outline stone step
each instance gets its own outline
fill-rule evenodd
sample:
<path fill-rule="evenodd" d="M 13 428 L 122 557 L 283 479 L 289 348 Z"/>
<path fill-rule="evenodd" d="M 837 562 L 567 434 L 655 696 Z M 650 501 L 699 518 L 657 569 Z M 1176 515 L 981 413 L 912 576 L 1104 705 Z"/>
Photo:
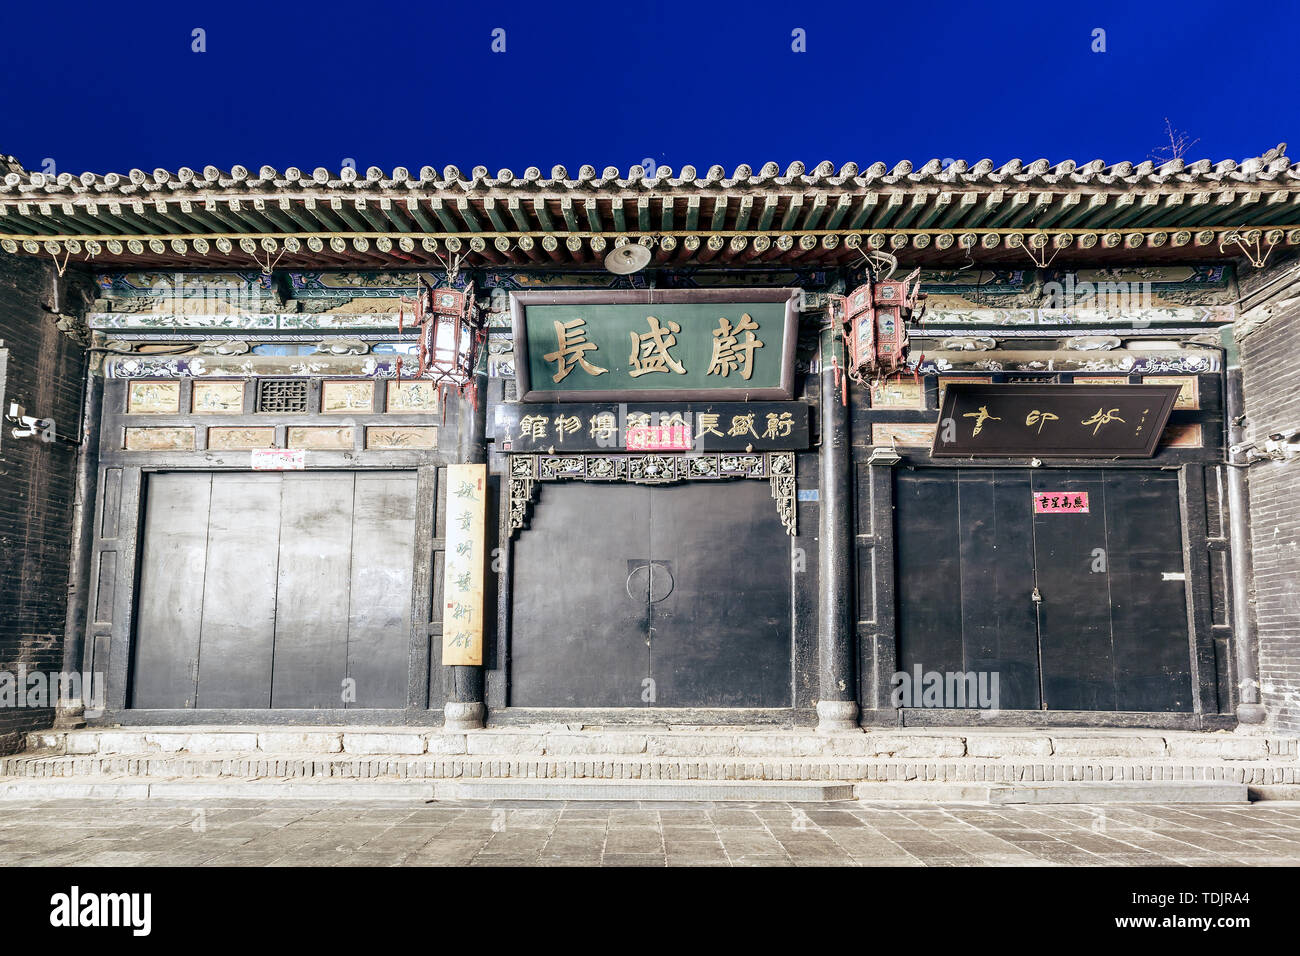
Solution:
<path fill-rule="evenodd" d="M 654 757 L 642 755 L 562 756 L 431 755 L 267 754 L 207 754 L 165 753 L 62 755 L 45 752 L 0 758 L 0 776 L 7 778 L 73 779 L 88 777 L 183 779 L 241 778 L 299 780 L 368 779 L 439 780 L 477 779 L 673 781 L 764 781 L 958 783 L 975 785 L 1139 781 L 1212 781 L 1242 785 L 1279 787 L 1300 785 L 1300 766 L 1293 760 L 1174 759 L 1170 758 L 958 757 L 937 759 L 885 757 Z"/>
<path fill-rule="evenodd" d="M 389 779 L 370 781 L 346 780 L 310 780 L 219 778 L 207 780 L 177 779 L 158 780 L 107 776 L 86 776 L 64 779 L 0 778 L 0 801 L 36 801 L 66 799 L 93 800 L 136 800 L 159 799 L 184 801 L 206 799 L 302 800 L 307 799 L 372 801 L 377 800 L 426 801 L 434 799 L 437 785 L 431 781 Z"/>
<path fill-rule="evenodd" d="M 1249 792 L 1244 785 L 1196 781 L 1128 782 L 1007 785 L 983 785 L 919 782 L 860 783 L 844 782 L 768 781 L 496 779 L 421 780 L 316 780 L 231 778 L 158 780 L 94 775 L 67 779 L 0 778 L 0 801 L 25 802 L 65 799 L 158 800 L 185 801 L 212 799 L 370 801 L 534 801 L 743 802 L 816 803 L 854 799 L 869 804 L 980 804 L 984 805 L 1111 804 L 1248 804 Z"/>
<path fill-rule="evenodd" d="M 862 802 L 976 803 L 993 805 L 1036 804 L 1245 804 L 1251 801 L 1252 789 L 1242 784 L 1214 781 L 1186 780 L 1164 780 L 1160 781 L 1086 781 L 1045 784 L 1000 784 L 980 785 L 953 783 L 893 782 L 856 784 L 853 789 L 855 797 Z"/>
<path fill-rule="evenodd" d="M 730 780 L 716 781 L 692 780 L 655 780 L 474 779 L 443 782 L 434 785 L 438 800 L 540 800 L 587 801 L 742 802 L 819 802 L 853 799 L 854 785 L 850 782 L 769 781 Z"/>
<path fill-rule="evenodd" d="M 1079 760 L 1114 758 L 1297 762 L 1296 738 L 1223 732 L 1059 730 L 877 730 L 822 734 L 810 731 L 731 728 L 598 728 L 549 726 L 484 730 L 459 733 L 411 728 L 249 728 L 213 727 L 88 729 L 34 733 L 28 736 L 28 752 L 75 755 L 226 754 L 263 754 L 275 758 L 308 754 L 402 757 L 432 756 L 566 758 L 580 757 L 817 758 L 845 757 L 946 758 L 1065 758 Z"/>

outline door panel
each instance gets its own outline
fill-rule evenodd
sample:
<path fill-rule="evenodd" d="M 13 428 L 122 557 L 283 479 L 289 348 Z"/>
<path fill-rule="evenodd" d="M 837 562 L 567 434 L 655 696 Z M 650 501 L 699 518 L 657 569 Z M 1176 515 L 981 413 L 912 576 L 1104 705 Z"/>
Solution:
<path fill-rule="evenodd" d="M 791 577 L 790 542 L 773 507 L 768 484 L 742 480 L 711 484 L 686 484 L 655 487 L 650 502 L 650 552 L 655 562 L 653 573 L 671 575 L 671 588 L 654 583 L 651 596 L 665 595 L 651 604 L 651 670 L 659 707 L 791 707 Z"/>
<path fill-rule="evenodd" d="M 790 707 L 791 698 L 791 549 L 764 482 L 737 481 L 659 486 L 576 484 L 543 486 L 528 530 L 515 541 L 511 654 L 511 704 L 517 706 Z"/>
<path fill-rule="evenodd" d="M 340 481 L 336 475 L 306 473 L 284 476 L 281 511 L 278 596 L 273 677 L 272 705 L 276 707 L 325 708 L 343 706 L 342 678 L 346 674 L 354 485 L 352 480 Z"/>
<path fill-rule="evenodd" d="M 1062 710 L 1114 710 L 1116 705 L 1109 574 L 1093 571 L 1097 550 L 1107 551 L 1104 475 L 1100 470 L 1055 470 L 1033 473 L 1033 491 L 1089 494 L 1089 513 L 1032 514 L 1038 586 L 1043 600 L 1039 606 L 1044 692 L 1047 708 Z"/>
<path fill-rule="evenodd" d="M 150 477 L 147 488 L 146 515 L 142 529 L 147 546 L 143 551 L 134 645 L 131 707 L 184 708 L 195 706 L 196 666 L 199 655 L 199 636 L 203 611 L 203 584 L 206 567 L 211 475 L 162 474 Z"/>
<path fill-rule="evenodd" d="M 1038 645 L 1037 620 L 1033 601 L 1034 561 L 1032 530 L 1023 516 L 1030 493 L 1029 475 L 1014 470 L 962 471 L 958 483 L 961 570 L 960 585 L 964 657 L 960 670 L 998 676 L 999 707 L 1010 709 L 1038 709 L 1041 705 L 1037 663 Z"/>
<path fill-rule="evenodd" d="M 1187 711 L 1193 709 L 1189 641 L 1177 475 L 1153 471 L 1093 469 L 917 469 L 896 475 L 899 662 L 902 670 L 996 672 L 999 676 L 999 706 L 1004 709 Z M 1088 493 L 1089 513 L 1035 514 L 1031 492 Z M 1042 602 L 1031 601 L 1036 586 Z"/>
<path fill-rule="evenodd" d="M 896 511 L 899 533 L 896 537 L 900 599 L 897 620 L 900 670 L 910 674 L 919 665 L 925 671 L 964 671 L 962 642 L 961 553 L 954 531 L 962 526 L 958 507 L 957 470 L 935 470 L 900 471 L 897 476 Z"/>
<path fill-rule="evenodd" d="M 159 473 L 148 477 L 130 706 L 155 708 L 404 707 L 406 700 L 410 655 L 416 483 L 413 474 L 396 472 L 342 473 L 321 472 L 300 474 L 227 473 L 207 474 Z M 344 700 L 345 677 L 355 680 L 356 700 Z"/>
<path fill-rule="evenodd" d="M 1114 640 L 1117 710 L 1191 711 L 1192 694 L 1185 585 L 1177 576 L 1184 572 L 1179 506 L 1179 482 L 1176 474 L 1148 473 L 1121 481 L 1113 474 L 1107 476 L 1106 496 Z"/>
<path fill-rule="evenodd" d="M 649 659 L 646 635 L 649 620 L 648 573 L 636 570 L 648 563 L 649 487 L 626 485 L 550 484 L 541 487 L 529 527 L 514 541 L 510 703 L 514 706 L 554 707 L 641 706 Z"/>
<path fill-rule="evenodd" d="M 416 493 L 415 482 L 401 476 L 359 474 L 356 479 L 355 511 L 353 524 L 347 674 L 355 680 L 356 702 L 346 706 L 400 708 L 406 704 L 410 647 L 410 633 Z"/>
<path fill-rule="evenodd" d="M 207 571 L 204 579 L 197 707 L 262 708 L 271 706 L 271 676 L 276 614 L 276 582 L 279 546 L 277 530 L 249 520 L 249 515 L 275 514 L 280 508 L 281 484 L 278 476 L 238 473 L 212 475 L 211 509 L 208 522 Z"/>

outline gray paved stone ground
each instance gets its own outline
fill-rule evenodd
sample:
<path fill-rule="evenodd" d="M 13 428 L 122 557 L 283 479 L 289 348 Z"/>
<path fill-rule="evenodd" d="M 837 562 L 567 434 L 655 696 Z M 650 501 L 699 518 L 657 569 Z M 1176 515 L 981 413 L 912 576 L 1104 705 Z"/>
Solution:
<path fill-rule="evenodd" d="M 1300 803 L 1244 807 L 1130 806 L 1084 807 L 866 806 L 853 802 L 806 804 L 487 803 L 307 802 L 231 800 L 110 802 L 57 800 L 30 804 L 0 803 L 0 865 L 239 865 L 243 866 L 598 865 L 850 865 L 944 866 L 979 865 L 1295 865 L 1300 862 Z"/>

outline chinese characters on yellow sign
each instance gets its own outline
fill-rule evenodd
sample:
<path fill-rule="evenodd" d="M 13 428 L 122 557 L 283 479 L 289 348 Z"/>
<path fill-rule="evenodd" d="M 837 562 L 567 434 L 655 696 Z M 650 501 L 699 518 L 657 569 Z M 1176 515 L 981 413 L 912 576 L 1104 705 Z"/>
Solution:
<path fill-rule="evenodd" d="M 442 628 L 443 637 L 442 660 L 443 665 L 481 665 L 482 661 L 485 547 L 485 505 L 488 468 L 483 464 L 454 464 L 447 467 L 446 520 Z"/>

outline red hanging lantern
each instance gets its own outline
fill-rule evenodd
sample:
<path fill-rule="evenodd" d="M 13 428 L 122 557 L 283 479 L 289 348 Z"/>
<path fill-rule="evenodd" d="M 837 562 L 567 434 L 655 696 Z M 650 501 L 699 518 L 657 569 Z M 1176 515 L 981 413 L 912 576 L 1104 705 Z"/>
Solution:
<path fill-rule="evenodd" d="M 881 280 L 873 283 L 870 277 L 846 296 L 831 296 L 831 320 L 842 324 L 847 355 L 848 375 L 860 384 L 872 373 L 887 375 L 896 371 L 905 363 L 909 345 L 905 321 L 914 317 L 917 304 L 924 297 L 919 291 L 919 268 L 902 281 Z"/>
<path fill-rule="evenodd" d="M 463 291 L 452 288 L 433 288 L 422 276 L 418 276 L 418 293 L 414 300 L 403 297 L 402 301 L 414 305 L 414 319 L 418 332 L 417 344 L 418 366 L 416 377 L 432 380 L 442 394 L 451 389 L 464 392 L 473 384 L 480 347 L 485 336 L 479 317 L 472 281 Z M 396 374 L 400 377 L 402 363 L 399 357 Z"/>

